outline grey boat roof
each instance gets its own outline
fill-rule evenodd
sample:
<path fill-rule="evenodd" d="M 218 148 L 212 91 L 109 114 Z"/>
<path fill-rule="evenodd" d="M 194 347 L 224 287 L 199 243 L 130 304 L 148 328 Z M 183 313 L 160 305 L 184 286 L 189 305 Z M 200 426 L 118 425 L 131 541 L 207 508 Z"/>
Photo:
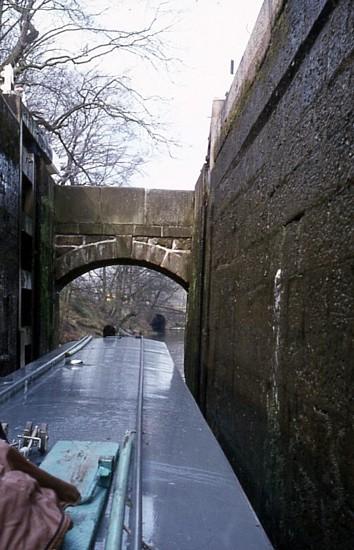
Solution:
<path fill-rule="evenodd" d="M 164 343 L 144 339 L 143 455 L 142 472 L 143 502 L 143 541 L 154 550 L 254 550 L 272 548 L 268 539 L 222 450 L 204 419 L 180 374 L 174 366 L 170 355 Z M 69 360 L 81 359 L 82 363 L 72 364 L 67 360 L 62 360 L 33 384 L 25 387 L 1 405 L 1 421 L 9 422 L 12 436 L 19 433 L 28 419 L 38 424 L 46 421 L 49 425 L 50 446 L 62 439 L 121 442 L 126 431 L 135 427 L 140 345 L 139 339 L 131 337 L 94 338 Z"/>

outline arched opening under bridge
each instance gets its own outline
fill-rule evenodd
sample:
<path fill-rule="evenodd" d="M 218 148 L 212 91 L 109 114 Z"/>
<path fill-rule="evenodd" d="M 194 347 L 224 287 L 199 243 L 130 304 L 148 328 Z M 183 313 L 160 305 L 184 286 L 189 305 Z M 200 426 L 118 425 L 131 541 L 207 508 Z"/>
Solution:
<path fill-rule="evenodd" d="M 173 277 L 164 275 L 156 269 L 151 269 L 125 262 L 101 266 L 93 270 L 87 270 L 75 278 L 71 272 L 71 280 L 61 290 L 59 297 L 59 343 L 63 343 L 81 338 L 86 335 L 101 336 L 107 326 L 113 327 L 118 336 L 134 336 L 142 333 L 145 337 L 165 342 L 178 369 L 184 376 L 184 334 L 186 319 L 186 311 L 187 293 L 183 285 Z M 156 325 L 156 318 L 164 319 L 164 331 Z"/>

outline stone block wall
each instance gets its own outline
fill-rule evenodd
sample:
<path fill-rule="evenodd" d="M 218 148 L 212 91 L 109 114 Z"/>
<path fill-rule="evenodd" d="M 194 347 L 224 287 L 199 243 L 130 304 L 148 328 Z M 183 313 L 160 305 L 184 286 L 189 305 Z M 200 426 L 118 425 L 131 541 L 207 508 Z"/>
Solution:
<path fill-rule="evenodd" d="M 43 134 L 31 118 L 26 108 L 16 94 L 0 95 L 0 377 L 20 367 L 52 348 L 54 344 L 55 325 L 53 300 L 54 292 L 53 265 L 54 256 L 53 239 L 54 220 L 53 215 L 53 183 L 50 176 L 55 170 L 51 161 L 51 151 Z"/>
<path fill-rule="evenodd" d="M 194 219 L 194 191 L 148 190 L 141 188 L 79 187 L 61 187 L 55 186 L 55 230 L 56 278 L 59 288 L 86 271 L 100 266 L 119 262 L 138 264 L 156 269 L 170 276 L 186 288 L 190 280 L 190 259 L 192 231 Z"/>
<path fill-rule="evenodd" d="M 7 374 L 17 366 L 18 295 L 19 291 L 19 195 L 20 167 L 19 126 L 15 117 L 8 107 L 0 93 L 0 376 Z"/>
<path fill-rule="evenodd" d="M 207 380 L 205 390 L 197 385 L 193 388 L 204 409 L 206 417 L 231 461 L 242 484 L 276 547 L 298 549 L 339 548 L 348 550 L 353 547 L 354 478 L 353 423 L 353 297 L 354 293 L 353 222 L 354 143 L 353 138 L 354 108 L 354 9 L 351 0 L 279 1 L 266 1 L 256 29 L 262 40 L 251 39 L 253 51 L 248 50 L 238 75 L 213 132 L 209 203 L 207 213 L 209 260 L 204 268 L 208 276 L 201 283 L 204 302 L 208 304 L 209 315 L 198 318 L 203 335 L 201 354 L 206 357 L 205 373 L 202 360 L 191 378 Z M 190 374 L 195 365 L 186 366 Z"/>
<path fill-rule="evenodd" d="M 56 186 L 55 191 L 56 234 L 77 234 L 98 235 L 131 234 L 133 227 L 136 235 L 143 236 L 168 237 L 172 236 L 177 237 L 179 232 L 181 237 L 188 237 L 193 223 L 193 207 L 194 191 L 160 190 L 137 188 L 78 186 Z"/>

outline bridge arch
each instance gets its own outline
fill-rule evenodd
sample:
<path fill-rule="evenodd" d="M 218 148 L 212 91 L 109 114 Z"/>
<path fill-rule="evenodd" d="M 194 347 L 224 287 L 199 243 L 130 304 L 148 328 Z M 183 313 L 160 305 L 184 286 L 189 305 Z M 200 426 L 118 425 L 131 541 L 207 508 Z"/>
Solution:
<path fill-rule="evenodd" d="M 55 186 L 54 201 L 55 225 L 55 281 L 59 290 L 76 277 L 92 269 L 107 265 L 118 264 L 127 264 L 138 265 L 159 271 L 173 279 L 187 289 L 190 281 L 191 248 L 194 217 L 194 191 L 149 190 L 140 188 L 120 188 L 77 186 Z"/>
<path fill-rule="evenodd" d="M 76 246 L 64 244 L 57 248 L 68 251 L 56 258 L 55 271 L 56 286 L 59 291 L 70 282 L 79 276 L 90 270 L 109 265 L 120 264 L 136 265 L 149 268 L 158 271 L 171 278 L 181 285 L 184 289 L 188 290 L 190 274 L 190 251 L 176 248 L 168 248 L 159 244 L 157 239 L 146 239 L 146 242 L 137 240 L 130 236 L 120 236 Z M 68 236 L 67 243 L 72 242 Z M 86 237 L 81 237 L 84 241 Z"/>

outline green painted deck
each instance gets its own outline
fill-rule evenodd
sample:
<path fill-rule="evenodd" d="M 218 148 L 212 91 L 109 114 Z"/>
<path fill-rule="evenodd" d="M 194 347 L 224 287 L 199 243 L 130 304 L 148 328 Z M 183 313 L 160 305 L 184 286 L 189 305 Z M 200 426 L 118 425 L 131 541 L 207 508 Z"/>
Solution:
<path fill-rule="evenodd" d="M 66 534 L 62 550 L 87 550 L 92 547 L 97 529 L 107 501 L 113 470 L 118 454 L 119 447 L 117 443 L 110 442 L 58 441 L 42 463 L 41 467 L 48 472 L 76 486 L 80 493 L 83 501 L 87 499 L 86 503 L 68 507 L 66 511 L 73 521 L 74 527 Z"/>

